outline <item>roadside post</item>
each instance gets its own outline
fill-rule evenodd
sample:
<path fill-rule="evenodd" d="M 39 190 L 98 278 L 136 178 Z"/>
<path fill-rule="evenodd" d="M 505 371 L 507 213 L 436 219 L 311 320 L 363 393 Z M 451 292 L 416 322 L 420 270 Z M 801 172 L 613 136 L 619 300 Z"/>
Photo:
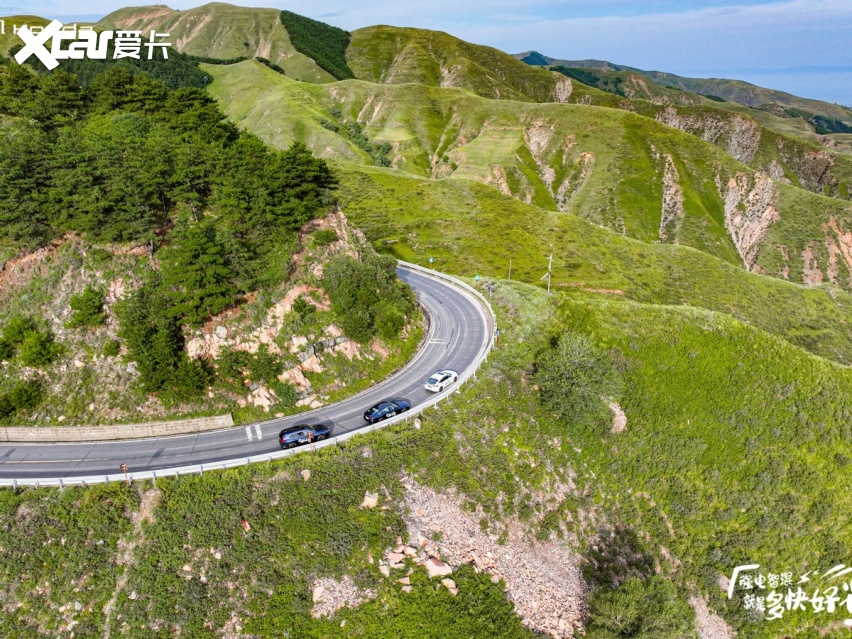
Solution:
<path fill-rule="evenodd" d="M 128 465 L 124 463 L 120 465 L 120 470 L 124 473 L 125 479 L 126 484 L 129 485 L 130 483 L 128 476 L 128 469 L 129 471 Z"/>

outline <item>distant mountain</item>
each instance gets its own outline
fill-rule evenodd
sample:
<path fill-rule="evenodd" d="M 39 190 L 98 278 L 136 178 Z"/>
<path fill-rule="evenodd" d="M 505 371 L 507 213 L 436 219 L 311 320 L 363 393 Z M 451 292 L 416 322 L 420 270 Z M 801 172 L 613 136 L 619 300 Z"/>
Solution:
<path fill-rule="evenodd" d="M 114 28 L 137 29 L 146 32 L 153 30 L 170 34 L 172 45 L 180 52 L 195 56 L 225 60 L 261 57 L 282 68 L 290 78 L 314 82 L 330 82 L 336 79 L 309 57 L 298 52 L 291 42 L 290 37 L 281 20 L 281 11 L 274 9 L 252 9 L 221 3 L 211 3 L 185 11 L 173 10 L 163 5 L 123 8 L 110 14 L 97 23 L 96 27 L 100 29 Z"/>
<path fill-rule="evenodd" d="M 818 115 L 852 125 L 852 109 L 842 106 L 821 101 L 803 98 L 781 91 L 760 87 L 741 80 L 689 78 L 666 72 L 644 70 L 600 60 L 565 60 L 548 57 L 534 50 L 514 55 L 514 57 L 532 66 L 592 69 L 605 72 L 631 72 L 644 75 L 660 86 L 731 101 L 748 107 L 765 109 L 780 117 L 800 117 L 804 115 Z"/>

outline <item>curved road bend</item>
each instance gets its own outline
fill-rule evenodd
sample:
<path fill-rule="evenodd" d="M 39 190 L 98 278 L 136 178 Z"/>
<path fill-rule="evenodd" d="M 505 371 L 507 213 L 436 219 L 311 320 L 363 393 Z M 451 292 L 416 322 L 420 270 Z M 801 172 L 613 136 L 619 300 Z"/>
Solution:
<path fill-rule="evenodd" d="M 66 478 L 119 473 L 119 464 L 127 464 L 131 472 L 163 469 L 173 467 L 218 462 L 280 450 L 277 435 L 282 428 L 299 423 L 323 423 L 332 427 L 332 436 L 366 427 L 362 413 L 370 406 L 386 398 L 401 397 L 409 399 L 414 407 L 434 396 L 422 387 L 431 373 L 442 368 L 451 368 L 463 373 L 475 360 L 492 336 L 493 326 L 486 310 L 472 295 L 449 283 L 400 267 L 397 275 L 414 289 L 420 302 L 428 311 L 432 322 L 426 342 L 411 362 L 391 377 L 355 396 L 312 412 L 229 429 L 150 439 L 76 443 L 28 444 L 11 443 L 0 445 L 0 478 L 11 479 L 40 478 Z"/>

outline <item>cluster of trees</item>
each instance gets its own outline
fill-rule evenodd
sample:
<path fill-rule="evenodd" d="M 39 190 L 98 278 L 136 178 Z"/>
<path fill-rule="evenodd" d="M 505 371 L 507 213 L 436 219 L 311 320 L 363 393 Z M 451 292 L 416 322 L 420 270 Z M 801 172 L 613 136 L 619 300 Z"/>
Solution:
<path fill-rule="evenodd" d="M 129 58 L 113 59 L 114 49 L 114 42 L 110 42 L 105 60 L 96 60 L 88 58 L 63 60 L 61 66 L 51 72 L 35 56 L 31 56 L 25 63 L 40 74 L 67 73 L 74 74 L 82 85 L 87 86 L 93 82 L 97 76 L 113 66 L 120 66 L 133 74 L 143 72 L 155 80 L 164 84 L 173 89 L 192 87 L 197 88 L 205 88 L 212 80 L 212 76 L 198 67 L 197 63 L 204 60 L 180 53 L 173 48 L 169 48 L 169 56 L 167 60 L 162 58 L 161 54 L 155 52 L 153 60 L 147 60 L 147 51 L 143 49 L 140 59 Z M 9 50 L 13 56 L 24 45 L 16 45 Z"/>
<path fill-rule="evenodd" d="M 209 96 L 197 89 L 172 90 L 143 73 L 133 74 L 124 66 L 112 66 L 84 87 L 74 75 L 63 72 L 37 76 L 16 65 L 0 66 L 0 113 L 16 117 L 0 134 L 0 236 L 23 244 L 38 245 L 68 230 L 88 233 L 92 239 L 106 241 L 153 241 L 157 232 L 167 226 L 177 208 L 186 209 L 197 222 L 207 212 L 215 216 L 225 243 L 239 244 L 243 267 L 270 248 L 332 201 L 330 193 L 337 183 L 326 163 L 298 144 L 284 152 L 269 150 L 259 139 L 239 131 L 227 121 Z"/>
<path fill-rule="evenodd" d="M 9 320 L 3 328 L 0 344 L 0 361 L 4 361 L 16 359 L 21 365 L 38 368 L 48 365 L 57 359 L 64 351 L 62 345 L 56 342 L 51 330 L 41 329 L 32 318 L 18 315 Z M 41 382 L 37 379 L 18 381 L 0 395 L 0 419 L 5 419 L 14 415 L 21 411 L 32 409 L 40 403 L 44 394 Z"/>
<path fill-rule="evenodd" d="M 291 42 L 294 48 L 301 53 L 312 59 L 323 69 L 339 80 L 355 78 L 344 57 L 350 41 L 350 34 L 342 29 L 287 11 L 282 11 L 280 19 L 287 31 Z"/>
<path fill-rule="evenodd" d="M 352 122 L 347 125 L 347 131 L 352 141 L 360 148 L 369 154 L 377 166 L 387 167 L 391 166 L 391 161 L 389 155 L 392 149 L 390 142 L 378 143 L 370 140 L 363 132 L 363 130 L 359 123 Z"/>
<path fill-rule="evenodd" d="M 0 239 L 24 248 L 39 246 L 68 231 L 84 233 L 95 242 L 148 242 L 161 266 L 118 310 L 120 335 L 137 367 L 145 391 L 172 391 L 180 398 L 200 392 L 209 381 L 210 372 L 186 357 L 181 326 L 196 326 L 235 302 L 242 293 L 281 282 L 287 270 L 269 266 L 287 264 L 300 227 L 331 205 L 337 181 L 327 164 L 298 143 L 285 151 L 270 150 L 259 140 L 228 123 L 213 100 L 198 88 L 173 88 L 125 65 L 112 64 L 86 82 L 66 70 L 40 75 L 13 64 L 0 65 L 0 112 L 12 121 L 0 133 Z M 72 326 L 96 325 L 104 321 L 102 294 L 88 290 L 72 301 Z"/>
<path fill-rule="evenodd" d="M 416 299 L 412 290 L 396 277 L 396 261 L 388 256 L 366 255 L 359 261 L 344 255 L 338 255 L 330 261 L 324 271 L 323 286 L 330 298 L 332 310 L 338 318 L 345 333 L 351 338 L 361 343 L 367 343 L 376 335 L 387 340 L 398 336 L 408 317 L 416 309 Z"/>

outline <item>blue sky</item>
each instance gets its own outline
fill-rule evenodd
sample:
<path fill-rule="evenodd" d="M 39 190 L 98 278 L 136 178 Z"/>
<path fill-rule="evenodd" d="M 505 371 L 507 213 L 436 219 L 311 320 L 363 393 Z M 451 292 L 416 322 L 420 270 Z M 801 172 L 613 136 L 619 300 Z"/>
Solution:
<path fill-rule="evenodd" d="M 723 77 L 741 79 L 800 95 L 852 105 L 852 0 L 535 0 L 531 2 L 512 0 L 433 0 L 424 3 L 385 0 L 356 3 L 346 0 L 235 0 L 233 4 L 284 8 L 351 30 L 377 23 L 443 30 L 471 42 L 490 45 L 511 53 L 534 49 L 553 57 L 569 59 L 595 58 L 645 69 L 661 70 L 696 77 Z M 0 15 L 27 13 L 67 19 L 73 16 L 98 17 L 134 2 L 123 0 L 0 0 Z M 176 0 L 167 4 L 176 9 L 188 9 L 204 3 L 194 0 Z"/>

